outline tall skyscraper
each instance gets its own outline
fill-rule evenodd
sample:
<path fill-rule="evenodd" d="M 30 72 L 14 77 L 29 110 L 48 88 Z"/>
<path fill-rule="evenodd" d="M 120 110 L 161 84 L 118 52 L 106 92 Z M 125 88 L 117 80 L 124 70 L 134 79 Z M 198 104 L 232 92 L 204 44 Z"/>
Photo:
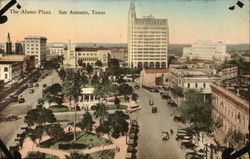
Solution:
<path fill-rule="evenodd" d="M 136 17 L 135 5 L 133 1 L 130 4 L 130 9 L 128 15 L 128 67 L 136 67 L 140 66 L 148 68 L 167 68 L 167 60 L 169 40 L 169 32 L 168 23 L 167 19 L 155 19 L 152 15 L 147 17 L 139 18 Z"/>
<path fill-rule="evenodd" d="M 25 38 L 25 55 L 31 55 L 35 56 L 35 59 L 36 67 L 40 67 L 42 63 L 42 62 L 46 60 L 46 45 L 47 39 L 46 37 L 36 36 L 29 36 Z"/>

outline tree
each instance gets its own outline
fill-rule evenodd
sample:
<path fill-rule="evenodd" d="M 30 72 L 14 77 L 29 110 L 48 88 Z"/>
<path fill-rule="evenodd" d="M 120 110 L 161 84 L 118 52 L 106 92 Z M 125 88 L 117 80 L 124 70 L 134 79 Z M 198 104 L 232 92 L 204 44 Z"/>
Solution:
<path fill-rule="evenodd" d="M 121 135 L 123 135 L 128 132 L 129 128 L 128 127 L 129 123 L 125 120 L 128 120 L 129 118 L 129 116 L 123 112 L 121 111 L 115 111 L 115 113 L 114 114 L 110 114 L 109 119 L 110 126 L 111 128 L 111 133 L 113 134 L 111 134 L 114 138 L 118 138 Z"/>
<path fill-rule="evenodd" d="M 100 101 L 100 100 L 103 96 L 105 92 L 104 87 L 105 86 L 99 84 L 95 86 L 94 90 L 93 95 L 99 98 L 99 103 Z"/>
<path fill-rule="evenodd" d="M 117 83 L 120 85 L 125 83 L 125 81 L 123 77 L 121 76 L 119 76 L 118 80 L 117 78 Z"/>
<path fill-rule="evenodd" d="M 138 94 L 134 93 L 132 93 L 132 100 L 137 101 L 138 97 Z"/>
<path fill-rule="evenodd" d="M 78 103 L 79 96 L 81 92 L 81 85 L 85 84 L 84 83 L 84 79 L 80 77 L 80 73 L 78 72 L 76 72 L 76 73 L 70 70 L 67 70 L 66 72 L 66 76 L 62 86 L 63 87 L 62 90 L 65 95 L 69 97 L 70 101 L 70 107 L 71 105 L 71 99 L 73 99 L 75 104 Z M 77 109 L 76 105 L 75 106 L 74 112 L 75 110 L 74 119 L 75 117 L 74 126 L 74 141 L 76 141 L 76 113 Z"/>
<path fill-rule="evenodd" d="M 93 125 L 95 123 L 92 118 L 91 114 L 89 112 L 85 112 L 87 113 L 83 114 L 83 116 L 82 120 L 76 125 L 82 129 L 80 130 L 92 131 Z"/>
<path fill-rule="evenodd" d="M 95 86 L 99 84 L 99 78 L 96 74 L 92 77 L 91 82 L 91 84 Z"/>
<path fill-rule="evenodd" d="M 66 75 L 66 72 L 64 68 L 61 68 L 59 72 L 58 73 L 58 74 L 62 81 L 63 79 L 63 82 Z"/>
<path fill-rule="evenodd" d="M 64 130 L 61 126 L 60 124 L 50 124 L 52 125 L 47 125 L 46 127 L 46 131 L 48 135 L 52 138 L 54 138 L 55 141 L 59 141 L 64 135 Z"/>
<path fill-rule="evenodd" d="M 101 124 L 104 122 L 105 117 L 108 117 L 109 115 L 108 110 L 107 112 L 106 106 L 102 103 L 98 103 L 97 102 L 96 107 L 94 114 L 95 118 L 99 118 L 100 125 Z"/>
<path fill-rule="evenodd" d="M 44 129 L 44 127 L 40 125 L 39 125 L 34 128 L 35 129 L 29 128 L 27 130 L 27 135 L 33 142 L 33 144 L 36 143 L 36 140 L 39 139 L 39 143 L 40 143 Z"/>
<path fill-rule="evenodd" d="M 63 101 L 62 97 L 55 97 L 54 99 L 54 103 L 55 101 L 60 107 L 62 105 Z"/>
<path fill-rule="evenodd" d="M 119 86 L 118 91 L 119 89 L 119 94 L 122 95 L 124 95 L 125 98 L 127 98 L 127 96 L 132 94 L 133 92 L 133 88 L 127 84 L 121 84 L 123 85 Z"/>
<path fill-rule="evenodd" d="M 86 69 L 89 75 L 90 74 L 93 72 L 93 67 L 89 64 L 88 63 Z"/>
<path fill-rule="evenodd" d="M 118 109 L 120 105 L 120 99 L 116 97 L 115 96 L 114 103 L 117 107 Z"/>
<path fill-rule="evenodd" d="M 51 103 L 55 101 L 55 100 L 54 96 L 50 95 L 52 94 L 48 92 L 48 93 L 45 94 L 43 98 L 45 102 L 46 100 L 49 104 L 49 107 Z"/>
<path fill-rule="evenodd" d="M 173 92 L 174 97 L 178 96 L 179 97 L 183 97 L 183 88 L 181 87 L 176 86 L 172 88 L 171 89 L 172 94 Z"/>
<path fill-rule="evenodd" d="M 104 121 L 103 123 L 99 125 L 96 129 L 96 133 L 99 133 L 108 134 L 108 137 L 111 130 L 110 124 L 109 121 Z"/>
<path fill-rule="evenodd" d="M 40 109 L 32 109 L 28 111 L 26 116 L 25 117 L 24 122 L 30 127 L 36 125 L 42 125 L 46 123 L 52 123 L 56 122 L 56 119 L 52 111 L 48 109 L 42 108 Z"/>
<path fill-rule="evenodd" d="M 205 102 L 202 99 L 202 95 L 200 92 L 193 90 L 189 90 L 186 95 L 186 99 L 183 103 L 182 101 L 179 111 L 185 119 L 186 119 L 192 122 L 193 124 L 194 129 L 198 131 L 202 130 L 205 131 L 210 131 L 212 126 L 212 119 L 211 115 L 212 111 L 212 107 L 211 103 Z"/>
<path fill-rule="evenodd" d="M 97 60 L 95 64 L 96 66 L 101 67 L 103 66 L 103 63 L 99 60 Z"/>

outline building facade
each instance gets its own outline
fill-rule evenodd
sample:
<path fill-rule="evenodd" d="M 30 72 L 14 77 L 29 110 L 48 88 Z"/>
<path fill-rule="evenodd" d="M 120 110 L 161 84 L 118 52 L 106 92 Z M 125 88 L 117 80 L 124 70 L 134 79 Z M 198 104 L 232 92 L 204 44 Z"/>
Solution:
<path fill-rule="evenodd" d="M 210 40 L 200 40 L 190 45 L 192 46 L 185 47 L 183 48 L 183 52 L 182 59 L 185 60 L 195 59 L 202 60 L 215 60 L 222 61 L 230 57 L 230 56 L 226 51 L 226 44 L 223 42 L 216 42 L 218 43 L 213 42 Z"/>
<path fill-rule="evenodd" d="M 47 38 L 39 36 L 30 36 L 25 38 L 25 55 L 31 55 L 35 56 L 35 59 L 36 67 L 40 67 L 42 63 L 46 60 L 46 46 Z"/>
<path fill-rule="evenodd" d="M 157 19 L 152 16 L 145 17 L 141 18 L 137 18 L 136 15 L 135 6 L 133 2 L 131 2 L 128 17 L 128 67 L 135 67 L 142 66 L 148 68 L 166 68 L 167 66 L 168 47 L 169 43 L 169 34 L 168 23 L 167 19 Z"/>
<path fill-rule="evenodd" d="M 140 86 L 146 86 L 150 87 L 161 86 L 169 86 L 169 69 L 143 69 L 140 74 L 140 78 L 139 80 Z"/>
<path fill-rule="evenodd" d="M 215 138 L 221 145 L 225 145 L 228 147 L 232 147 L 236 149 L 236 150 L 240 150 L 242 148 L 247 145 L 249 134 L 249 102 L 238 95 L 218 85 L 214 84 L 211 85 L 212 93 L 212 102 L 213 106 L 212 115 L 215 125 L 215 126 L 214 132 Z M 246 157 L 248 156 L 244 156 L 242 158 Z"/>
<path fill-rule="evenodd" d="M 22 73 L 22 68 L 23 64 L 22 62 L 10 61 L 0 61 L 0 80 L 4 80 L 5 84 L 7 82 L 13 82 L 13 83 L 18 81 Z"/>
<path fill-rule="evenodd" d="M 111 50 L 107 48 L 100 46 L 101 47 L 94 48 L 80 47 L 82 48 L 78 47 L 75 49 L 76 59 L 76 64 L 78 67 L 81 62 L 83 66 L 87 66 L 89 64 L 93 66 L 95 66 L 96 61 L 99 60 L 102 62 L 103 66 L 108 66 L 108 57 L 110 53 L 111 55 Z"/>
<path fill-rule="evenodd" d="M 65 48 L 64 44 L 53 44 L 49 49 L 50 56 L 64 56 L 65 52 L 64 48 Z"/>

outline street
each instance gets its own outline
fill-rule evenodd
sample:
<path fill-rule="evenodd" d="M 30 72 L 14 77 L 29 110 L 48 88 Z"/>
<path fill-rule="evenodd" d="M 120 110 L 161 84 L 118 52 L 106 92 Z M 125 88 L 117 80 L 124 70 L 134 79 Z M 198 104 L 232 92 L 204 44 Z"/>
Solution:
<path fill-rule="evenodd" d="M 182 125 L 173 121 L 173 117 L 170 115 L 177 109 L 171 107 L 166 104 L 166 100 L 161 99 L 160 93 L 153 93 L 146 90 L 142 88 L 138 89 L 135 89 L 135 91 L 139 96 L 137 103 L 142 107 L 142 110 L 131 114 L 130 116 L 132 120 L 135 119 L 138 121 L 139 125 L 138 141 L 137 154 L 138 159 L 185 159 L 185 150 L 182 150 L 175 139 L 175 135 L 178 126 Z M 166 141 L 162 141 L 161 136 L 162 131 L 168 131 L 172 128 L 174 130 L 174 134 L 170 135 L 170 139 Z M 151 113 L 151 107 L 153 107 L 149 105 L 149 100 L 154 100 L 154 106 L 157 106 L 157 113 Z"/>
<path fill-rule="evenodd" d="M 15 144 L 14 139 L 16 138 L 16 134 L 20 132 L 20 127 L 25 126 L 27 125 L 24 122 L 24 117 L 28 110 L 35 108 L 37 104 L 37 100 L 42 97 L 42 85 L 46 83 L 48 87 L 49 86 L 53 83 L 55 83 L 60 82 L 60 78 L 58 77 L 57 72 L 53 71 L 50 75 L 45 77 L 44 79 L 38 79 L 39 87 L 34 87 L 34 92 L 33 94 L 29 94 L 29 88 L 23 91 L 19 96 L 20 98 L 21 94 L 25 99 L 25 103 L 17 103 L 19 102 L 9 104 L 5 109 L 0 112 L 0 116 L 4 118 L 11 114 L 16 115 L 21 119 L 14 121 L 4 122 L 0 122 L 0 124 L 1 130 L 0 128 L 1 139 L 7 146 L 11 146 Z"/>

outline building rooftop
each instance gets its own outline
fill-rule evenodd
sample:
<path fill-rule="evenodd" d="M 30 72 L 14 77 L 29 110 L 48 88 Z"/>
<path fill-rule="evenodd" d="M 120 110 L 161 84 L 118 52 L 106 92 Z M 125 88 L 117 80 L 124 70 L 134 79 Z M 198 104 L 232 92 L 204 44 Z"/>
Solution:
<path fill-rule="evenodd" d="M 185 64 L 195 64 L 199 63 L 210 64 L 215 64 L 214 61 L 210 60 L 193 60 L 191 61 L 186 61 Z"/>
<path fill-rule="evenodd" d="M 21 61 L 0 61 L 0 64 L 12 64 L 20 62 Z"/>
<path fill-rule="evenodd" d="M 47 38 L 45 37 L 39 36 L 33 35 L 35 36 L 28 36 L 23 39 L 46 39 L 47 41 Z"/>
<path fill-rule="evenodd" d="M 145 69 L 145 73 L 169 73 L 169 69 Z"/>
<path fill-rule="evenodd" d="M 213 92 L 219 93 L 226 97 L 228 99 L 233 102 L 238 106 L 239 106 L 243 109 L 248 112 L 249 110 L 249 102 L 246 102 L 248 101 L 240 97 L 231 91 L 226 89 L 226 88 L 223 87 L 215 84 L 211 84 L 210 86 L 211 86 Z"/>
<path fill-rule="evenodd" d="M 76 46 L 75 51 L 92 51 L 105 50 L 109 50 L 111 49 L 101 46 L 96 48 L 88 47 L 77 47 Z"/>

